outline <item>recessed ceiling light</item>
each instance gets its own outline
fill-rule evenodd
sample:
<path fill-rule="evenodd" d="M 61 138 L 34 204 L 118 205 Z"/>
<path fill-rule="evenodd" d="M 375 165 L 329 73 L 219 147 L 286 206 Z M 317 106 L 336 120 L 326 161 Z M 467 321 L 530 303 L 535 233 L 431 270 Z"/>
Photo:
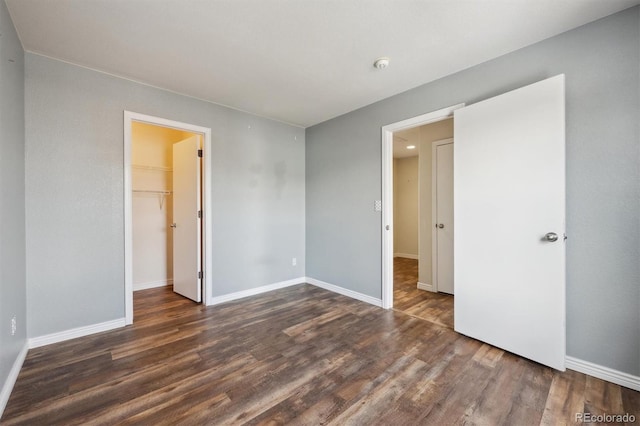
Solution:
<path fill-rule="evenodd" d="M 374 67 L 381 70 L 389 66 L 389 62 L 390 62 L 388 57 L 380 57 L 374 61 Z"/>
<path fill-rule="evenodd" d="M 414 145 L 409 145 L 405 148 L 412 150 L 410 149 L 414 149 L 417 147 Z"/>

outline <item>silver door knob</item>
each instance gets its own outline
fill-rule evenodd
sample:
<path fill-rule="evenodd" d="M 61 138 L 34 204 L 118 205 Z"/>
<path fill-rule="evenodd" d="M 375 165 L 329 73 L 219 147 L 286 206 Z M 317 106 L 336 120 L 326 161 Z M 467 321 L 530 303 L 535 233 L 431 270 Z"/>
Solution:
<path fill-rule="evenodd" d="M 440 229 L 443 229 L 444 228 L 444 224 L 441 223 L 436 226 Z"/>
<path fill-rule="evenodd" d="M 558 240 L 558 236 L 557 234 L 553 232 L 550 232 L 546 234 L 545 233 L 544 240 L 550 242 L 554 242 Z"/>
<path fill-rule="evenodd" d="M 172 228 L 176 228 L 177 227 L 176 223 L 173 223 L 169 226 Z"/>

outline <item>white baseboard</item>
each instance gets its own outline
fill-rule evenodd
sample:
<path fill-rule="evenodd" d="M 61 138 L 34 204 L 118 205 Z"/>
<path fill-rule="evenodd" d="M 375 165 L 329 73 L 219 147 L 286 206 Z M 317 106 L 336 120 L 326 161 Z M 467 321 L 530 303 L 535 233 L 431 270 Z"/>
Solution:
<path fill-rule="evenodd" d="M 256 295 L 275 290 L 295 285 L 306 283 L 368 303 L 380 307 L 382 306 L 382 301 L 373 297 L 347 289 L 309 277 L 301 277 L 267 285 L 211 298 L 206 305 L 214 305 Z"/>
<path fill-rule="evenodd" d="M 417 260 L 419 259 L 418 255 L 402 253 L 394 253 L 394 257 L 398 257 L 412 259 Z"/>
<path fill-rule="evenodd" d="M 29 347 L 26 341 L 23 347 L 16 358 L 14 362 L 7 378 L 0 392 L 0 419 L 3 413 L 19 374 L 27 354 Z"/>
<path fill-rule="evenodd" d="M 435 291 L 432 284 L 430 284 L 418 282 L 417 285 L 417 287 L 418 289 L 432 292 L 436 292 Z"/>
<path fill-rule="evenodd" d="M 305 278 L 303 277 L 275 283 L 241 291 L 215 297 L 209 298 L 207 305 L 215 305 L 239 299 L 256 295 L 275 290 L 299 284 L 305 283 Z"/>
<path fill-rule="evenodd" d="M 310 277 L 305 277 L 306 283 L 307 283 L 348 297 L 368 303 L 374 305 L 378 307 L 382 307 L 382 300 L 357 292 L 332 284 L 315 279 Z"/>
<path fill-rule="evenodd" d="M 148 289 L 162 287 L 170 285 L 173 285 L 173 279 L 166 279 L 168 280 L 163 280 L 155 281 L 140 283 L 134 283 L 133 286 L 133 291 L 136 291 Z"/>
<path fill-rule="evenodd" d="M 50 334 L 29 339 L 29 348 L 35 348 L 72 339 L 118 328 L 125 326 L 125 318 L 118 319 L 96 324 L 76 328 L 60 332 Z"/>
<path fill-rule="evenodd" d="M 568 356 L 565 359 L 565 368 L 573 370 L 591 376 L 635 390 L 640 392 L 640 376 L 636 376 L 592 363 L 587 361 Z"/>

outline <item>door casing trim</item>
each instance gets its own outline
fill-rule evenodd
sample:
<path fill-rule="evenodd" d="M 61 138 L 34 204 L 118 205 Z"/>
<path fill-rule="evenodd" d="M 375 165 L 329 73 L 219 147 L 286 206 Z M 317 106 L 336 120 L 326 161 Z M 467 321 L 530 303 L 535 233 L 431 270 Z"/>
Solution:
<path fill-rule="evenodd" d="M 466 105 L 462 103 L 383 126 L 381 130 L 382 154 L 382 219 L 381 223 L 382 243 L 382 308 L 387 309 L 393 308 L 393 182 L 393 133 L 439 121 L 452 117 L 454 111 Z"/>
<path fill-rule="evenodd" d="M 203 225 L 202 231 L 204 240 L 202 256 L 203 260 L 203 278 L 204 282 L 202 300 L 205 305 L 209 305 L 209 300 L 212 294 L 213 288 L 211 272 L 213 268 L 211 254 L 213 250 L 213 245 L 211 232 L 212 226 L 212 204 L 211 200 L 212 188 L 211 153 L 211 129 L 195 125 L 124 110 L 124 238 L 125 272 L 124 288 L 125 292 L 125 323 L 128 325 L 133 323 L 133 252 L 132 219 L 132 175 L 131 150 L 132 146 L 131 133 L 131 126 L 133 122 L 138 122 L 176 129 L 201 134 L 204 140 L 203 147 L 203 159 L 202 163 L 203 183 L 202 193 Z"/>

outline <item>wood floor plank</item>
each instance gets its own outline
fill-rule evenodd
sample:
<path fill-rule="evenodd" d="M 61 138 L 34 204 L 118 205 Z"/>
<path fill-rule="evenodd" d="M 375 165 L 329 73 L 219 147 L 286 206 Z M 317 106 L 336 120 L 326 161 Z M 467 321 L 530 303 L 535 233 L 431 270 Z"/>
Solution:
<path fill-rule="evenodd" d="M 507 418 L 520 409 L 520 400 L 514 397 L 517 391 L 525 369 L 525 364 L 514 357 L 513 362 L 490 365 L 484 362 L 486 358 L 477 359 L 475 356 L 474 361 L 488 367 L 494 368 L 494 373 L 491 377 L 487 386 L 484 390 L 472 412 L 472 416 L 474 423 L 492 425 L 507 424 Z M 533 421 L 540 420 L 534 418 Z M 538 408 L 542 408 L 541 404 Z"/>
<path fill-rule="evenodd" d="M 399 311 L 388 311 L 309 285 L 300 285 L 208 308 L 194 303 L 162 287 L 134 293 L 135 320 L 132 326 L 30 350 L 0 422 L 4 425 L 216 424 L 295 425 L 342 424 L 421 425 L 471 424 L 504 425 L 573 424 L 576 412 L 607 413 L 628 412 L 640 417 L 640 393 L 574 372 L 561 373 L 458 334 L 441 322 L 446 307 L 416 303 L 433 317 L 429 320 Z M 403 295 L 405 306 L 412 306 L 410 290 Z"/>
<path fill-rule="evenodd" d="M 613 384 L 597 378 L 587 376 L 585 386 L 585 405 L 589 412 L 595 414 L 606 414 L 608 409 L 618 413 L 623 413 L 623 404 L 621 391 L 620 387 Z"/>
<path fill-rule="evenodd" d="M 406 387 L 417 381 L 420 376 L 426 372 L 425 363 L 412 357 L 404 357 L 399 359 L 390 369 L 398 373 L 388 377 L 376 386 L 369 389 L 364 393 L 360 393 L 360 397 L 338 416 L 332 420 L 330 424 L 334 425 L 351 424 L 355 425 L 372 424 L 383 414 L 388 414 L 393 411 L 394 404 L 402 395 Z M 372 407 L 384 407 L 388 407 L 387 413 L 382 413 L 376 409 L 372 409 Z"/>
<path fill-rule="evenodd" d="M 515 425 L 524 424 L 528 422 L 538 424 L 542 418 L 547 397 L 552 382 L 553 374 L 552 370 L 539 364 L 531 363 L 523 359 L 516 358 L 524 368 L 519 381 L 512 394 L 513 404 L 505 420 L 505 424 L 511 424 Z"/>
<path fill-rule="evenodd" d="M 473 358 L 473 360 L 493 369 L 502 357 L 504 353 L 504 351 L 498 348 L 492 346 L 488 344 L 484 344 L 476 353 Z"/>
<path fill-rule="evenodd" d="M 586 376 L 576 372 L 568 371 L 563 374 L 556 373 L 553 378 L 549 392 L 541 423 L 541 425 L 550 426 L 558 424 L 558 419 L 562 419 L 562 424 L 574 424 L 576 413 L 584 413 L 584 400 L 586 381 Z"/>
<path fill-rule="evenodd" d="M 495 374 L 495 370 L 473 361 L 468 361 L 460 372 L 456 377 L 459 379 L 440 384 L 439 397 L 434 405 L 426 407 L 420 419 L 421 424 L 461 424 L 468 423 L 474 419 L 474 413 L 490 381 Z"/>

